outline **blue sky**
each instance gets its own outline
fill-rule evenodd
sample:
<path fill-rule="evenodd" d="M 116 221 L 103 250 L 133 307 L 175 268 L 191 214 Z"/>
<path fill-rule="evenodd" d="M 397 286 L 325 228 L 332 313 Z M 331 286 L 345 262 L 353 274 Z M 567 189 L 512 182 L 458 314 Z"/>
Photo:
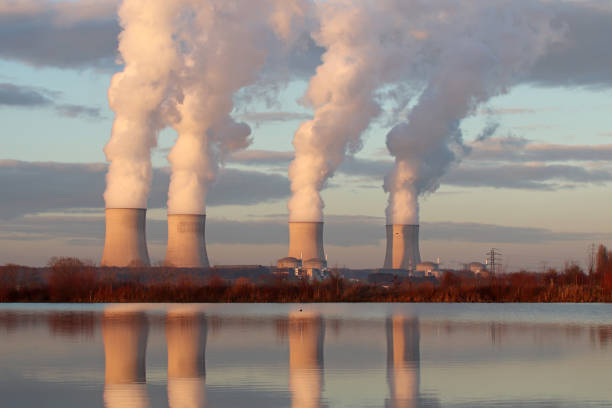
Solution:
<path fill-rule="evenodd" d="M 603 35 L 612 34 L 612 8 L 604 2 L 558 2 L 569 9 L 569 47 L 538 63 L 532 77 L 490 101 L 460 125 L 473 152 L 444 176 L 440 190 L 421 199 L 421 251 L 424 259 L 440 258 L 445 267 L 476 260 L 482 261 L 490 247 L 500 248 L 508 270 L 562 266 L 567 260 L 585 264 L 590 243 L 612 244 L 612 192 L 612 48 L 599 48 Z M 113 2 L 95 1 L 101 11 L 94 16 L 81 12 L 84 2 L 17 2 L 17 7 L 0 7 L 0 144 L 0 185 L 4 192 L 0 198 L 0 264 L 14 262 L 41 266 L 52 256 L 76 256 L 99 261 L 104 237 L 103 210 L 104 166 L 103 148 L 109 138 L 114 114 L 108 107 L 107 91 L 112 73 L 122 68 L 109 63 L 115 57 L 104 50 L 115 45 L 97 46 L 101 53 L 85 52 L 94 40 L 109 43 L 117 31 Z M 209 196 L 207 241 L 212 264 L 260 263 L 268 265 L 286 254 L 288 184 L 286 170 L 293 150 L 291 140 L 298 125 L 313 112 L 297 103 L 307 86 L 307 76 L 290 81 L 269 106 L 261 100 L 238 104 L 234 116 L 250 123 L 254 143 L 229 161 Z M 326 226 L 325 244 L 330 263 L 358 268 L 381 266 L 384 254 L 384 212 L 387 197 L 381 187 L 390 156 L 385 149 L 385 136 L 390 126 L 379 119 L 366 131 L 364 146 L 352 162 L 343 165 L 324 191 Z M 176 136 L 170 129 L 162 132 L 152 161 L 157 169 L 149 206 L 148 238 L 152 260 L 162 260 L 165 252 L 164 207 L 166 155 Z M 482 144 L 472 142 L 490 124 L 498 125 L 494 134 Z M 68 28 L 43 17 L 49 15 L 71 15 Z M 78 39 L 80 31 L 90 33 L 75 43 L 66 44 L 65 30 Z M 11 44 L 29 35 L 34 40 L 19 50 Z M 35 40 L 43 32 L 48 43 Z M 57 47 L 51 58 L 46 47 Z M 18 27 L 10 21 L 27 21 Z M 20 3 L 36 6 L 19 8 Z"/>

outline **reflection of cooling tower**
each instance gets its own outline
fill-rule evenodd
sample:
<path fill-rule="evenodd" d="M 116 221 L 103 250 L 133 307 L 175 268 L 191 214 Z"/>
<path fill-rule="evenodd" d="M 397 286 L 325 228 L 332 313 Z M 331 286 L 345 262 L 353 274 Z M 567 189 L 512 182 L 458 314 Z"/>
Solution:
<path fill-rule="evenodd" d="M 149 407 L 149 402 L 146 389 L 145 357 L 148 333 L 148 324 L 144 314 L 137 312 L 107 312 L 103 315 L 102 330 L 105 354 L 105 384 L 104 399 L 106 408 L 143 407 Z"/>
<path fill-rule="evenodd" d="M 289 257 L 306 260 L 317 258 L 315 259 L 325 260 L 325 255 L 323 245 L 323 222 L 289 222 Z"/>
<path fill-rule="evenodd" d="M 289 338 L 290 358 L 289 381 L 292 397 L 292 408 L 320 408 L 320 404 L 322 384 L 323 366 L 324 323 L 320 316 L 297 313 L 289 316 Z"/>
<path fill-rule="evenodd" d="M 403 225 L 395 224 L 393 225 L 386 225 L 386 231 L 387 239 L 386 252 L 384 264 L 384 269 L 395 269 L 414 270 L 417 264 L 421 263 L 421 259 L 419 249 L 419 225 Z"/>
<path fill-rule="evenodd" d="M 391 401 L 391 407 L 396 408 L 413 408 L 418 406 L 420 352 L 419 345 L 420 337 L 418 320 L 413 318 L 409 319 L 399 316 L 395 316 L 391 319 L 388 319 L 386 324 L 387 340 L 387 370 Z"/>
<path fill-rule="evenodd" d="M 105 210 L 106 222 L 106 228 L 104 250 L 100 266 L 134 267 L 150 265 L 146 242 L 146 209 L 116 208 L 108 208 Z"/>
<path fill-rule="evenodd" d="M 195 312 L 169 312 L 166 321 L 166 337 L 168 353 L 168 400 L 170 408 L 202 408 L 206 405 L 205 390 L 205 353 L 207 333 L 206 321 L 203 314 Z"/>
<path fill-rule="evenodd" d="M 194 268 L 205 267 L 209 267 L 209 263 L 207 255 L 205 239 L 205 215 L 189 214 L 168 214 L 168 241 L 165 264 L 167 266 Z"/>

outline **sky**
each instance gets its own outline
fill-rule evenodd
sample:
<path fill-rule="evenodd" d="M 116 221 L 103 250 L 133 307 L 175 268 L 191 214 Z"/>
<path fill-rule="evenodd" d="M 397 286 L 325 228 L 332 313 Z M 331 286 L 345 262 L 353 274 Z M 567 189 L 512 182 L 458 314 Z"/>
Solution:
<path fill-rule="evenodd" d="M 612 51 L 607 40 L 612 37 L 612 5 L 605 1 L 544 1 L 556 14 L 564 29 L 563 38 L 548 49 L 520 81 L 481 105 L 459 124 L 469 152 L 442 177 L 439 189 L 420 198 L 421 254 L 425 260 L 440 260 L 442 267 L 452 268 L 471 261 L 483 261 L 492 246 L 502 252 L 505 271 L 526 268 L 539 271 L 574 261 L 586 267 L 592 244 L 612 245 L 612 215 L 608 205 L 612 200 Z M 120 30 L 116 15 L 117 2 L 109 0 L 51 1 L 16 0 L 0 5 L 0 264 L 45 265 L 51 256 L 74 256 L 99 262 L 104 241 L 103 196 L 107 164 L 102 150 L 110 137 L 114 113 L 109 107 L 107 96 L 111 76 L 122 69 L 118 61 L 117 36 Z M 211 264 L 273 264 L 287 253 L 289 181 L 286 173 L 294 151 L 292 139 L 301 122 L 310 119 L 314 111 L 301 102 L 322 52 L 314 46 L 295 57 L 293 75 L 274 92 L 261 96 L 253 89 L 243 89 L 235 95 L 233 117 L 251 125 L 252 144 L 228 157 L 207 197 L 207 248 Z M 343 163 L 324 189 L 325 247 L 330 265 L 357 268 L 381 267 L 384 256 L 384 231 L 387 196 L 382 187 L 383 179 L 393 164 L 384 139 L 392 126 L 387 119 L 391 107 L 383 104 L 383 113 L 365 130 L 363 148 Z M 166 233 L 166 204 L 169 179 L 168 153 L 176 139 L 176 132 L 169 128 L 162 130 L 152 157 L 155 170 L 148 205 L 147 238 L 153 263 L 164 260 Z"/>

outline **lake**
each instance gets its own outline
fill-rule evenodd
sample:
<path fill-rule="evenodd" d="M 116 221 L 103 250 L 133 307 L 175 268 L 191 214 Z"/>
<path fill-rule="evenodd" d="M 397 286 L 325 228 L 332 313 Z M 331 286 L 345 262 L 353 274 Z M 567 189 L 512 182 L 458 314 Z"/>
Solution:
<path fill-rule="evenodd" d="M 333 407 L 612 407 L 612 304 L 366 304 L 0 304 L 0 407 L 291 407 L 298 408 Z"/>

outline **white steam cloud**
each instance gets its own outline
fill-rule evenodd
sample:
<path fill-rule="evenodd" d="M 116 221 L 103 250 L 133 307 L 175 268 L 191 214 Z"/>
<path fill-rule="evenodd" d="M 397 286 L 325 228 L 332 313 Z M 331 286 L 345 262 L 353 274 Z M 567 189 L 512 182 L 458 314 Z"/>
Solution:
<path fill-rule="evenodd" d="M 177 25 L 177 21 L 180 8 L 178 2 L 161 0 L 124 0 L 118 11 L 120 23 L 123 28 L 119 38 L 119 51 L 124 64 L 124 70 L 114 75 L 108 92 L 109 105 L 116 115 L 110 140 L 103 150 L 110 164 L 107 176 L 107 186 L 104 196 L 107 208 L 146 208 L 146 204 L 152 176 L 151 151 L 157 144 L 157 135 L 163 124 L 160 119 L 160 108 L 167 94 L 173 70 L 180 63 L 178 51 L 173 38 Z"/>
<path fill-rule="evenodd" d="M 356 153 L 362 146 L 361 135 L 382 109 L 376 99 L 376 91 L 387 82 L 392 80 L 408 54 L 404 52 L 414 34 L 407 29 L 407 9 L 397 0 L 364 1 L 331 0 L 317 2 L 317 14 L 320 26 L 313 36 L 317 44 L 325 49 L 321 64 L 310 81 L 304 100 L 315 109 L 314 118 L 302 123 L 294 136 L 295 157 L 289 168 L 292 196 L 289 202 L 290 221 L 322 221 L 324 205 L 320 193 L 329 179 L 348 154 Z"/>
<path fill-rule="evenodd" d="M 440 177 L 461 157 L 465 150 L 460 125 L 462 119 L 473 113 L 476 107 L 494 96 L 506 92 L 507 87 L 514 84 L 546 49 L 549 44 L 559 36 L 559 32 L 552 29 L 546 7 L 533 2 L 513 1 L 501 1 L 479 2 L 463 2 L 451 12 L 440 11 L 439 24 L 432 30 L 426 43 L 428 49 L 437 50 L 427 76 L 425 87 L 416 104 L 411 110 L 406 121 L 395 125 L 387 134 L 387 147 L 395 159 L 395 166 L 386 177 L 384 187 L 389 194 L 389 202 L 386 213 L 388 224 L 418 224 L 418 196 L 427 192 L 434 192 L 439 186 Z"/>
<path fill-rule="evenodd" d="M 119 49 L 125 63 L 124 71 L 114 76 L 109 93 L 109 99 L 116 116 L 111 139 L 105 150 L 111 164 L 107 178 L 106 207 L 145 208 L 151 180 L 151 149 L 155 146 L 159 129 L 168 124 L 178 132 L 178 138 L 168 157 L 172 168 L 168 197 L 168 212 L 176 214 L 204 214 L 207 190 L 216 177 L 220 164 L 229 154 L 249 146 L 251 130 L 247 124 L 236 122 L 232 117 L 234 94 L 245 86 L 255 83 L 270 51 L 274 48 L 286 48 L 297 38 L 308 17 L 309 3 L 304 0 L 265 0 L 256 2 L 248 0 L 192 0 L 162 1 L 124 0 L 119 12 L 122 28 Z"/>

